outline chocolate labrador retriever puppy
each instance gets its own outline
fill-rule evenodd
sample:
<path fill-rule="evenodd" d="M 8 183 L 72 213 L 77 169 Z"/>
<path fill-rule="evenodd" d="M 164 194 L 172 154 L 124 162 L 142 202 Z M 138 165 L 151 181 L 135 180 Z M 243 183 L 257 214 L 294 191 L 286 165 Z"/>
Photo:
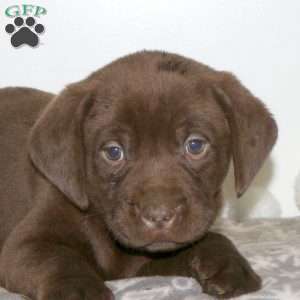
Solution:
<path fill-rule="evenodd" d="M 118 59 L 78 83 L 71 84 L 57 96 L 37 90 L 25 88 L 5 88 L 0 91 L 0 207 L 1 284 L 8 289 L 39 300 L 77 300 L 114 299 L 112 292 L 104 285 L 104 281 L 135 276 L 162 275 L 192 276 L 198 280 L 206 292 L 220 298 L 226 298 L 257 290 L 261 285 L 260 279 L 230 241 L 224 236 L 209 231 L 222 205 L 221 188 L 232 156 L 234 166 L 237 195 L 242 195 L 268 155 L 276 139 L 277 127 L 268 110 L 232 74 L 217 71 L 197 62 L 178 55 L 156 51 L 144 51 Z"/>

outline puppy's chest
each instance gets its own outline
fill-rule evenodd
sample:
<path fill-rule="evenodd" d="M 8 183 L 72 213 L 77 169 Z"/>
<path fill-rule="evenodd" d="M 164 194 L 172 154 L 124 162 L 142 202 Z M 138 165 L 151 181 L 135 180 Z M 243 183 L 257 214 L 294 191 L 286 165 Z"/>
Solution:
<path fill-rule="evenodd" d="M 95 220 L 91 220 L 87 226 L 87 233 L 89 242 L 92 249 L 93 255 L 97 270 L 102 274 L 103 272 L 106 280 L 110 280 L 124 278 L 133 277 L 142 266 L 150 260 L 146 256 L 132 254 L 121 249 L 110 236 L 108 232 L 103 228 L 103 224 L 99 221 Z"/>

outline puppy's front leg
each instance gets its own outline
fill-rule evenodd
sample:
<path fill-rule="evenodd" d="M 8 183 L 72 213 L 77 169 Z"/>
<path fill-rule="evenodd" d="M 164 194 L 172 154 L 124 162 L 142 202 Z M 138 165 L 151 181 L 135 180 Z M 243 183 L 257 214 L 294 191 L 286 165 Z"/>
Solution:
<path fill-rule="evenodd" d="M 209 232 L 204 238 L 190 248 L 180 251 L 172 256 L 163 255 L 159 256 L 150 262 L 146 264 L 139 270 L 138 275 L 143 276 L 163 275 L 166 276 L 191 276 L 198 280 L 202 287 L 204 292 L 215 296 L 219 298 L 227 298 L 251 292 L 257 290 L 261 287 L 261 281 L 258 275 L 256 275 L 245 258 L 241 256 L 233 244 L 225 237 L 219 234 Z"/>
<path fill-rule="evenodd" d="M 33 235 L 34 229 L 23 225 L 15 230 L 8 239 L 1 253 L 0 264 L 0 275 L 1 281 L 7 289 L 27 296 L 33 300 L 57 300 L 61 299 L 66 300 L 114 300 L 112 292 L 104 285 L 104 275 L 99 272 L 94 268 L 91 258 L 87 253 L 84 244 L 69 244 L 59 239 L 56 235 L 45 235 L 41 232 Z M 77 242 L 81 240 L 79 232 Z"/>

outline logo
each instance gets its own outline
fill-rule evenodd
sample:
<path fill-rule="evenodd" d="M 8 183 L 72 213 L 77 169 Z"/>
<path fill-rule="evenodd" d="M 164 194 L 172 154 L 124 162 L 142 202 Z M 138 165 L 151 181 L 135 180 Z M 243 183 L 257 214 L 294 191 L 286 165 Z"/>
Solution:
<path fill-rule="evenodd" d="M 45 30 L 45 26 L 38 21 L 38 17 L 39 18 L 47 13 L 46 9 L 40 6 L 31 5 L 27 4 L 21 5 L 15 5 L 8 7 L 5 11 L 5 15 L 10 18 L 13 18 L 13 22 L 6 25 L 5 28 L 6 33 L 11 36 L 11 45 L 16 48 L 22 45 L 27 45 L 32 47 L 36 47 L 39 43 L 40 39 L 39 37 Z"/>

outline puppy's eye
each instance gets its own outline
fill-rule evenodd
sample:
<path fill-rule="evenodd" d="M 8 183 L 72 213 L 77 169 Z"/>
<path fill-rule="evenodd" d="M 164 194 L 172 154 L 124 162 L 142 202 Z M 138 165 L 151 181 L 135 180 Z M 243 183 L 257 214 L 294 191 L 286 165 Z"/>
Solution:
<path fill-rule="evenodd" d="M 198 135 L 190 135 L 185 142 L 185 152 L 189 157 L 193 159 L 197 159 L 201 158 L 205 151 L 207 147 L 207 143 L 205 139 Z"/>
<path fill-rule="evenodd" d="M 103 147 L 102 154 L 105 159 L 114 162 L 119 162 L 123 160 L 124 158 L 124 151 L 121 145 L 120 145 L 116 142 L 109 142 Z"/>

